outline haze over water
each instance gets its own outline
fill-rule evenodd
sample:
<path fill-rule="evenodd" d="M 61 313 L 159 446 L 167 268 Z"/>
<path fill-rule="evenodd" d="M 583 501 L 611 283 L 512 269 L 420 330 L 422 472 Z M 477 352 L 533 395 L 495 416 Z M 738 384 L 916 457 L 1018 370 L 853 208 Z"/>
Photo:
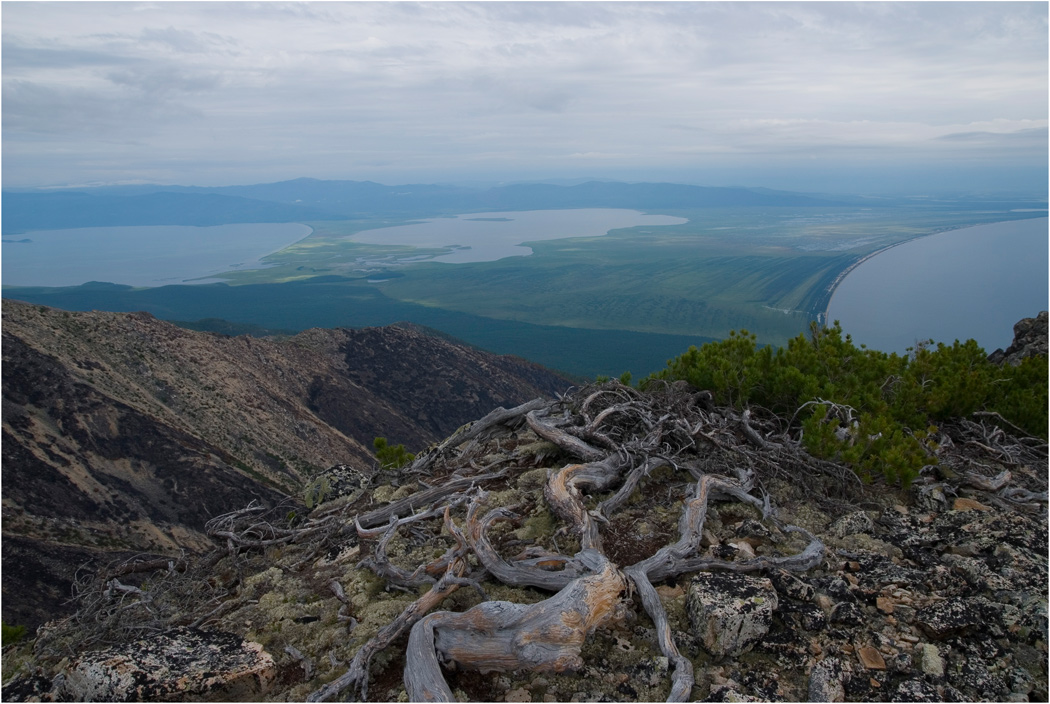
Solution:
<path fill-rule="evenodd" d="M 252 223 L 204 227 L 166 226 L 106 227 L 37 231 L 3 237 L 3 284 L 14 286 L 74 286 L 93 281 L 139 286 L 209 282 L 201 278 L 239 269 L 265 267 L 261 258 L 297 242 L 311 233 L 311 227 L 295 223 Z"/>
<path fill-rule="evenodd" d="M 864 262 L 846 276 L 835 291 L 828 309 L 828 321 L 838 320 L 856 342 L 879 350 L 901 353 L 924 338 L 949 344 L 956 340 L 974 339 L 989 352 L 1009 346 L 1013 338 L 1013 325 L 1022 318 L 1031 317 L 1048 308 L 1048 218 L 1038 218 L 976 226 L 923 237 L 886 250 Z"/>

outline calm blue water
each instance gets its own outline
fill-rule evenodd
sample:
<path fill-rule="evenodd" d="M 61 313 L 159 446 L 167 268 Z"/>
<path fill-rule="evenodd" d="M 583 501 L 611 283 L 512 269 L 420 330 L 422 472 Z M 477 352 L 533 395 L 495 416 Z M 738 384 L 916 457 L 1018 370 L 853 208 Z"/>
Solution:
<path fill-rule="evenodd" d="M 41 286 L 74 286 L 90 281 L 98 281 L 139 286 L 157 286 L 189 282 L 204 283 L 193 280 L 239 269 L 262 268 L 261 258 L 289 246 L 309 235 L 313 230 L 305 225 L 293 223 L 264 223 L 260 224 L 235 224 L 209 227 L 163 226 L 109 227 L 38 231 L 4 237 L 2 247 L 2 281 L 4 285 Z"/>
<path fill-rule="evenodd" d="M 1031 317 L 1048 308 L 1048 260 L 1050 256 L 1048 218 L 1039 218 L 984 225 L 939 233 L 896 246 L 865 261 L 846 276 L 834 292 L 828 310 L 828 321 L 840 320 L 844 331 L 852 335 L 854 341 L 882 351 L 902 353 L 923 338 L 949 344 L 955 340 L 974 339 L 989 352 L 1009 345 L 1013 338 L 1013 325 L 1022 318 Z"/>
<path fill-rule="evenodd" d="M 601 236 L 616 228 L 684 224 L 687 219 L 665 215 L 648 215 L 630 209 L 584 208 L 574 209 L 476 213 L 448 218 L 435 218 L 418 223 L 364 231 L 348 236 L 352 241 L 370 244 L 405 245 L 427 249 L 450 248 L 450 253 L 427 258 L 432 261 L 455 263 L 494 261 L 511 256 L 528 256 L 533 250 L 521 243 L 528 242 L 579 237 Z"/>

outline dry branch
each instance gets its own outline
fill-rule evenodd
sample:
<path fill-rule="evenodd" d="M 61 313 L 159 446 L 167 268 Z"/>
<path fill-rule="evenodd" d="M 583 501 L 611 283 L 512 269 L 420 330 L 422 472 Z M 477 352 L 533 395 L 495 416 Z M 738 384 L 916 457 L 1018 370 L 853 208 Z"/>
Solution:
<path fill-rule="evenodd" d="M 589 462 L 597 462 L 606 458 L 606 453 L 593 447 L 576 437 L 554 426 L 543 422 L 536 411 L 531 411 L 526 416 L 529 427 L 540 437 L 553 443 L 573 456 Z"/>
<path fill-rule="evenodd" d="M 550 591 L 562 589 L 570 582 L 585 573 L 586 569 L 572 558 L 556 555 L 548 555 L 540 559 L 530 559 L 509 563 L 502 558 L 488 540 L 486 532 L 490 525 L 499 520 L 517 520 L 517 516 L 505 508 L 498 508 L 488 512 L 481 520 L 476 519 L 485 496 L 479 495 L 471 505 L 467 518 L 467 535 L 474 553 L 485 568 L 498 580 L 509 585 L 535 587 Z"/>
<path fill-rule="evenodd" d="M 581 667 L 581 646 L 596 631 L 634 608 L 628 595 L 635 592 L 654 625 L 658 647 L 672 665 L 670 700 L 683 701 L 692 698 L 693 667 L 676 647 L 669 619 L 653 586 L 664 580 L 704 570 L 758 571 L 778 568 L 799 571 L 813 568 L 824 556 L 821 542 L 801 529 L 781 524 L 759 481 L 759 473 L 798 475 L 819 471 L 854 487 L 855 476 L 838 464 L 809 457 L 795 439 L 777 433 L 766 420 L 714 407 L 711 396 L 682 384 L 654 385 L 654 391 L 643 393 L 614 381 L 551 401 L 536 400 L 511 409 L 498 409 L 419 455 L 405 472 L 424 487 L 401 499 L 367 511 L 370 496 L 320 507 L 296 525 L 288 525 L 285 511 L 253 505 L 210 520 L 206 532 L 230 548 L 224 558 L 234 565 L 246 553 L 283 545 L 303 567 L 331 548 L 345 549 L 348 540 L 366 553 L 358 565 L 370 567 L 390 585 L 405 589 L 430 588 L 356 651 L 344 674 L 310 694 L 309 701 L 328 700 L 350 689 L 353 696 L 367 697 L 370 665 L 375 655 L 408 634 L 404 680 L 410 699 L 440 701 L 453 698 L 441 668 L 459 668 L 481 672 L 520 670 L 563 672 Z M 799 554 L 730 561 L 699 554 L 710 501 L 729 499 L 755 507 L 769 526 L 783 532 L 801 532 L 810 542 Z M 77 618 L 97 620 L 103 639 L 156 632 L 175 620 L 162 590 L 142 590 L 115 581 L 116 572 L 82 587 L 85 607 Z M 655 483 L 683 500 L 675 542 L 614 564 L 614 536 L 623 534 L 621 511 L 639 498 L 652 503 L 648 488 Z M 541 500 L 562 525 L 550 538 L 556 553 L 494 530 L 496 523 L 521 520 L 509 507 L 488 508 L 483 487 L 504 492 L 516 486 L 533 492 L 539 485 L 520 476 L 533 468 L 547 470 Z M 439 516 L 455 543 L 439 558 L 403 567 L 392 563 L 388 551 L 398 531 L 412 531 L 418 540 L 433 540 L 440 532 Z M 233 581 L 199 590 L 200 608 L 194 626 L 210 622 L 248 599 L 233 592 Z M 964 442 L 980 442 L 994 453 L 1028 461 L 1039 452 L 969 420 Z M 482 578 L 515 587 L 533 587 L 552 593 L 548 599 L 529 605 L 486 600 Z M 460 586 L 474 586 L 482 595 L 483 602 L 462 613 L 434 612 Z M 1002 500 L 1039 501 L 1039 493 L 1011 487 L 1008 478 L 973 479 L 978 486 L 997 487 Z M 352 601 L 328 575 L 319 583 L 339 601 L 338 619 L 353 627 Z M 564 555 L 554 538 L 564 531 L 579 539 L 579 551 Z M 163 578 L 186 585 L 191 578 L 174 561 Z M 821 402 L 831 413 L 850 418 L 850 408 Z M 311 674 L 319 668 L 289 652 Z M 547 456 L 562 457 L 558 465 L 547 464 Z"/>
<path fill-rule="evenodd" d="M 388 522 L 392 517 L 412 512 L 421 507 L 428 506 L 449 496 L 457 494 L 470 489 L 483 482 L 505 477 L 506 472 L 502 470 L 484 474 L 456 479 L 435 487 L 414 493 L 402 499 L 393 502 L 379 509 L 369 512 L 358 517 L 356 523 L 357 529 L 374 527 Z"/>
<path fill-rule="evenodd" d="M 477 438 L 487 431 L 496 427 L 513 425 L 523 416 L 532 411 L 546 407 L 549 403 L 541 398 L 537 398 L 511 409 L 497 408 L 479 420 L 464 426 L 429 451 L 423 454 L 414 461 L 408 471 L 414 471 L 433 464 L 436 458 L 444 456 L 448 451 Z"/>

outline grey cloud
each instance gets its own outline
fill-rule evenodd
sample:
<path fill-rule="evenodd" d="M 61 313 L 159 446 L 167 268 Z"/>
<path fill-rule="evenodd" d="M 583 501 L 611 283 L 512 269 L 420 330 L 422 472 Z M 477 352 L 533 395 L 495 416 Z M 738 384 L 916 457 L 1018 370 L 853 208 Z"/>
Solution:
<path fill-rule="evenodd" d="M 513 109 L 524 106 L 540 111 L 560 113 L 565 111 L 574 98 L 574 93 L 571 89 L 559 85 L 556 79 L 546 80 L 534 79 L 530 80 L 512 76 L 480 75 L 473 80 L 473 89 L 491 99 L 496 99 Z"/>
<path fill-rule="evenodd" d="M 954 143 L 966 143 L 976 145 L 1002 147 L 1036 147 L 1045 149 L 1048 144 L 1048 128 L 1033 128 L 1006 132 L 975 131 L 952 133 L 942 135 L 936 138 L 937 141 Z"/>
<path fill-rule="evenodd" d="M 90 136 L 99 139 L 125 138 L 131 135 L 143 136 L 156 130 L 159 126 L 200 116 L 200 112 L 190 107 L 128 94 L 109 95 L 72 86 L 55 87 L 22 80 L 5 80 L 3 84 L 3 121 L 4 143 L 21 138 L 20 134 L 33 135 L 54 135 L 59 141 L 69 143 L 74 139 Z"/>
<path fill-rule="evenodd" d="M 188 68 L 183 68 L 173 65 L 149 67 L 143 70 L 114 72 L 107 74 L 107 78 L 115 84 L 135 89 L 148 94 L 162 95 L 184 93 L 198 93 L 215 89 L 221 86 L 222 82 L 220 75 L 214 72 L 203 72 Z"/>
<path fill-rule="evenodd" d="M 61 90 L 28 81 L 18 80 L 5 80 L 3 84 L 3 128 L 5 145 L 19 133 L 36 134 L 67 134 L 89 131 L 111 124 L 119 115 L 119 111 L 112 102 L 89 91 L 71 89 Z"/>
<path fill-rule="evenodd" d="M 17 67 L 17 70 L 59 68 L 74 66 L 119 66 L 137 63 L 138 59 L 133 57 L 119 56 L 104 51 L 79 49 L 26 46 L 5 37 L 2 44 L 2 59 L 4 64 Z"/>
<path fill-rule="evenodd" d="M 263 162 L 276 150 L 290 177 L 343 167 L 346 178 L 442 167 L 518 170 L 570 170 L 587 161 L 648 169 L 718 158 L 803 158 L 805 154 L 860 159 L 922 151 L 935 159 L 994 153 L 994 143 L 1044 151 L 1047 110 L 1046 6 L 1041 4 L 907 3 L 583 3 L 327 2 L 319 3 L 240 3 L 74 4 L 14 3 L 4 4 L 4 147 L 22 143 L 48 149 L 44 134 L 72 153 L 92 153 L 91 142 L 127 134 L 139 141 L 119 153 L 142 174 L 152 157 L 167 164 L 156 173 L 170 175 L 172 150 L 198 170 L 178 180 L 209 179 Z M 1020 125 L 1039 128 L 1027 136 L 994 136 Z M 12 184 L 23 173 L 11 166 L 3 172 Z M 98 171 L 102 162 L 94 158 L 78 162 Z M 105 162 L 108 178 L 120 159 Z"/>
<path fill-rule="evenodd" d="M 140 42 L 159 44 L 179 52 L 190 53 L 202 53 L 228 47 L 235 42 L 218 34 L 207 32 L 198 32 L 182 30 L 169 26 L 165 28 L 144 28 L 139 36 Z"/>

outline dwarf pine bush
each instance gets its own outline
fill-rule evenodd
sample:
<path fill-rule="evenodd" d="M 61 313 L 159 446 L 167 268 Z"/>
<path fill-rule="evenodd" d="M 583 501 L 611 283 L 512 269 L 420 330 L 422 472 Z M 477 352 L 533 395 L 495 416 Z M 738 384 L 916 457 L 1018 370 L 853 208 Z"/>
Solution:
<path fill-rule="evenodd" d="M 403 444 L 394 445 L 390 445 L 385 437 L 374 437 L 373 445 L 377 459 L 382 469 L 396 469 L 407 465 L 415 459 L 415 454 L 407 452 Z"/>
<path fill-rule="evenodd" d="M 925 465 L 935 463 L 933 439 L 937 422 L 968 416 L 977 411 L 995 412 L 1033 436 L 1047 437 L 1048 376 L 1046 358 L 1029 358 L 1017 367 L 993 365 L 976 341 L 917 345 L 906 356 L 856 346 L 836 322 L 831 328 L 812 324 L 808 335 L 797 335 L 785 347 L 758 346 L 754 334 L 733 331 L 727 339 L 691 348 L 645 380 L 682 380 L 714 394 L 715 402 L 741 409 L 753 405 L 765 407 L 792 424 L 792 431 L 801 431 L 803 445 L 813 456 L 844 461 L 866 480 L 881 474 L 889 481 L 908 485 Z"/>

